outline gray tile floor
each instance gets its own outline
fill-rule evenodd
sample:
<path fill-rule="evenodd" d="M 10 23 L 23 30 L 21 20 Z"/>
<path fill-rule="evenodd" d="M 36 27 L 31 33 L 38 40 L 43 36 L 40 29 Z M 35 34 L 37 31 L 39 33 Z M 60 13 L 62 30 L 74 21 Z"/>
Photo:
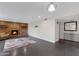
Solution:
<path fill-rule="evenodd" d="M 30 45 L 27 47 L 26 46 L 27 50 L 26 55 L 23 51 L 23 48 L 18 48 L 17 55 L 18 56 L 79 56 L 79 46 L 78 45 L 79 43 L 77 43 L 77 46 L 75 42 L 66 41 L 63 43 L 55 42 L 57 43 L 52 43 L 39 39 L 32 37 L 29 38 L 32 40 L 38 41 L 34 44 Z M 4 41 L 0 41 L 0 52 L 1 54 L 2 50 L 4 44 Z M 7 53 L 6 56 L 11 56 L 11 50 L 8 55 Z"/>

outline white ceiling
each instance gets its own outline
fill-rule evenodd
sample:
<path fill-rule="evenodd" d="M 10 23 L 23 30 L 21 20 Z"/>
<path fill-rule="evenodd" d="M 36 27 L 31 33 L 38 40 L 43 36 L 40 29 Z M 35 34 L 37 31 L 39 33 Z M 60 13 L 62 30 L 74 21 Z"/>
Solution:
<path fill-rule="evenodd" d="M 49 4 L 49 2 L 0 2 L 0 18 L 9 20 L 10 21 L 27 22 L 25 23 L 27 23 L 38 20 L 42 20 L 37 17 L 40 16 L 41 16 L 41 18 L 56 17 L 57 18 L 69 16 L 76 14 L 78 14 L 79 12 L 79 3 L 75 2 L 56 2 L 55 4 L 57 5 L 56 10 L 55 12 L 48 12 L 47 8 Z"/>

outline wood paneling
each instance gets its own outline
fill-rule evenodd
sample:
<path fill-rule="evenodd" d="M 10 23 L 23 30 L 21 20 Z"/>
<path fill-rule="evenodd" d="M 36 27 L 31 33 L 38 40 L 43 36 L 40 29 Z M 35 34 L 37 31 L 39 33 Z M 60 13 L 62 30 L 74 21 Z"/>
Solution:
<path fill-rule="evenodd" d="M 15 36 L 17 37 L 28 36 L 28 24 L 26 23 L 13 22 L 7 21 L 0 21 L 0 38 L 1 38 L 4 37 L 2 38 L 6 37 L 7 34 L 9 35 L 7 37 L 14 37 L 11 33 L 12 30 L 18 30 L 18 35 Z M 1 36 L 2 36 L 3 37 L 1 37 Z"/>

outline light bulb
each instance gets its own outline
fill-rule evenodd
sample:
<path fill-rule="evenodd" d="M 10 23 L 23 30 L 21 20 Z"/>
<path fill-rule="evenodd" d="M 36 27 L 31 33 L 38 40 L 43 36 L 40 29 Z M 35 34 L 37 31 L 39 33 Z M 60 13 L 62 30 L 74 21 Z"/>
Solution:
<path fill-rule="evenodd" d="M 55 11 L 55 8 L 53 4 L 50 4 L 48 10 L 50 12 Z"/>

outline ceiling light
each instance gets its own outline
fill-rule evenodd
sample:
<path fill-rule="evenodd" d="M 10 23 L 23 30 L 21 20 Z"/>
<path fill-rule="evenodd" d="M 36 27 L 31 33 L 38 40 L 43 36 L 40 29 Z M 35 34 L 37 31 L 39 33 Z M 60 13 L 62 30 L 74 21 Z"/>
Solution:
<path fill-rule="evenodd" d="M 41 18 L 41 16 L 38 16 L 38 18 Z"/>
<path fill-rule="evenodd" d="M 53 3 L 51 2 L 48 7 L 48 11 L 50 12 L 55 11 L 55 7 Z"/>

